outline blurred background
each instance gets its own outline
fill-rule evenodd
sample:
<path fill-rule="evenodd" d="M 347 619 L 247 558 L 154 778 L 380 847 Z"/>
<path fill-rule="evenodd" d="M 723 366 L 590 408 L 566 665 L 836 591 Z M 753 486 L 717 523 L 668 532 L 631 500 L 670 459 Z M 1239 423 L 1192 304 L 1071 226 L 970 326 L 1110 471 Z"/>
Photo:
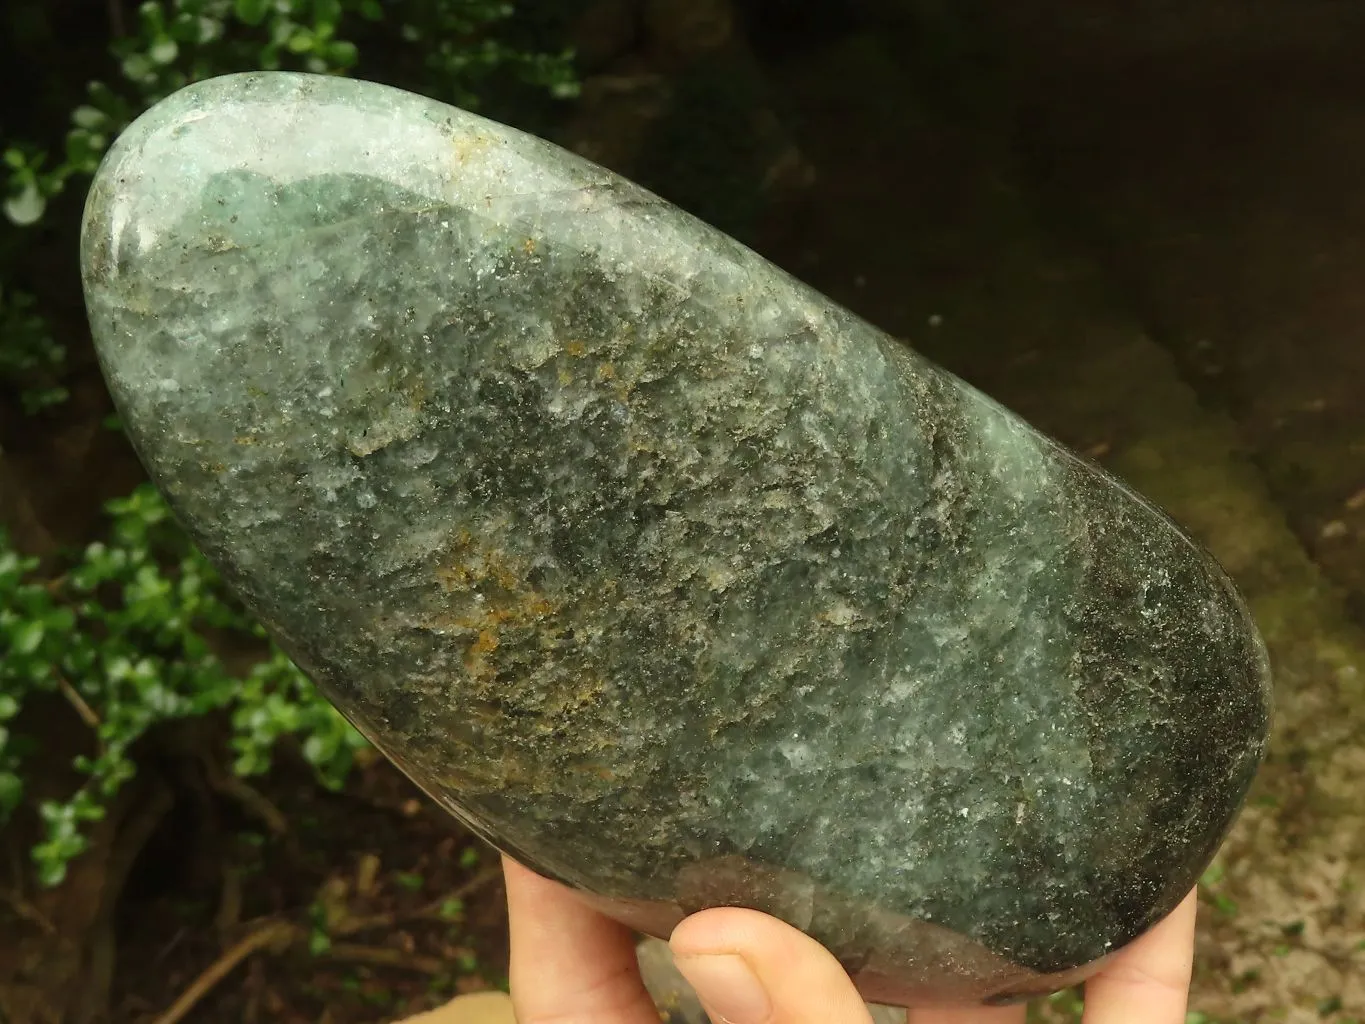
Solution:
<path fill-rule="evenodd" d="M 495 860 L 363 745 L 239 608 L 168 518 L 123 439 L 95 364 L 84 319 L 77 260 L 80 209 L 91 173 L 112 137 L 149 104 L 194 78 L 250 68 L 296 68 L 376 79 L 469 107 L 548 137 L 633 178 L 732 234 L 1109 468 L 1165 507 L 1232 571 L 1255 611 L 1275 663 L 1278 709 L 1271 754 L 1235 831 L 1204 880 L 1192 1022 L 1365 1022 L 1365 88 L 1365 1 L 1325 0 L 319 0 L 6 0 L 0 7 L 0 967 L 0 1022 L 385 1021 L 505 982 L 505 925 Z M 1066 992 L 1031 1011 L 1038 1020 L 1078 1020 L 1078 997 Z"/>

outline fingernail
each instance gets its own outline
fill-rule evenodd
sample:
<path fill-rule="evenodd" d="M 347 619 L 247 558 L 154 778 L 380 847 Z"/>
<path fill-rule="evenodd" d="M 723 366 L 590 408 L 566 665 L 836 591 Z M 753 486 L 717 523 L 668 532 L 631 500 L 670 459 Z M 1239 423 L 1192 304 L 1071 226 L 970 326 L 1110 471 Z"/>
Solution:
<path fill-rule="evenodd" d="M 733 954 L 707 954 L 675 957 L 675 962 L 679 970 L 693 987 L 707 1011 L 718 1024 L 765 1024 L 771 1016 L 772 1005 L 762 983 L 741 956 Z"/>

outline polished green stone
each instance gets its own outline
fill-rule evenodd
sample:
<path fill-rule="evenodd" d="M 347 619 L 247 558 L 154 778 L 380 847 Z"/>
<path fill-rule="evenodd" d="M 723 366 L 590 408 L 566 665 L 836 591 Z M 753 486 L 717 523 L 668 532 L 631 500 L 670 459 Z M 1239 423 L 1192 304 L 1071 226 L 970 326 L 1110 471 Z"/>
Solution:
<path fill-rule="evenodd" d="M 357 726 L 443 805 L 492 842 L 640 928 L 664 935 L 683 913 L 720 902 L 757 906 L 804 927 L 838 954 L 870 998 L 886 1002 L 1000 1001 L 1061 986 L 1141 933 L 1185 895 L 1237 812 L 1263 751 L 1270 707 L 1266 657 L 1246 610 L 1222 570 L 1158 510 L 963 383 L 729 239 L 632 184 L 545 142 L 433 101 L 359 81 L 278 73 L 224 77 L 191 86 L 159 104 L 119 137 L 92 185 L 83 234 L 87 304 L 103 367 L 131 439 L 187 529 L 274 635 Z"/>

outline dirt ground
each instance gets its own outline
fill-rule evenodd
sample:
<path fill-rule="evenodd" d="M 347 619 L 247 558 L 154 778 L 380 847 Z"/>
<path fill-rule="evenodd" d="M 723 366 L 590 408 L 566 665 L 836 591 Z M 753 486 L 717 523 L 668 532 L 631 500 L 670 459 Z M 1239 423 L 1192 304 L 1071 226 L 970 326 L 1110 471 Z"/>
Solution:
<path fill-rule="evenodd" d="M 177 1008 L 190 1022 L 283 1022 L 343 1024 L 399 1019 L 440 1005 L 456 994 L 506 987 L 507 933 L 500 872 L 495 855 L 452 822 L 384 761 L 367 764 L 341 794 L 322 791 L 300 765 L 287 760 L 259 790 L 273 806 L 283 830 L 275 831 L 255 813 L 229 814 L 210 831 L 190 813 L 168 816 L 143 853 L 123 895 L 111 1020 L 162 1021 Z M 257 945 L 256 938 L 284 925 L 284 940 Z M 218 981 L 213 970 L 231 967 Z"/>

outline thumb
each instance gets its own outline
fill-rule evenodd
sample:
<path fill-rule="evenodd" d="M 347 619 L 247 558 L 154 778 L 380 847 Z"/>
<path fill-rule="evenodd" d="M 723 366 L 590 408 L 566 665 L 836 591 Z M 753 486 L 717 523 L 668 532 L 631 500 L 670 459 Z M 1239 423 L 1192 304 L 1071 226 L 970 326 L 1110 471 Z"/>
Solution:
<path fill-rule="evenodd" d="M 674 931 L 669 942 L 677 965 L 716 1024 L 871 1024 L 871 1014 L 841 965 L 823 946 L 797 929 L 758 911 L 734 908 L 717 908 L 695 914 L 683 921 Z"/>

